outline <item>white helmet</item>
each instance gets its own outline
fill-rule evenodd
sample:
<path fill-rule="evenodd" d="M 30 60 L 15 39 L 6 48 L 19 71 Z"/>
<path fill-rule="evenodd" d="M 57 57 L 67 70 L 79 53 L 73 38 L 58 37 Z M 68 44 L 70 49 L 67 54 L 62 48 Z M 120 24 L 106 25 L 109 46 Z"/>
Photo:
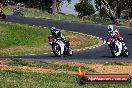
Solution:
<path fill-rule="evenodd" d="M 114 31 L 113 25 L 108 25 L 107 29 L 109 33 L 110 32 Z"/>

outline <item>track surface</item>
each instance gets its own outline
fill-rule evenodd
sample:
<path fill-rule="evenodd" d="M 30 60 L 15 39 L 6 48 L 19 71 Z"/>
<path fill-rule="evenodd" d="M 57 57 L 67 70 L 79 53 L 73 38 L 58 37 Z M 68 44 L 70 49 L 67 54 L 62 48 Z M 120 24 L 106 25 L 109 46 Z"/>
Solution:
<path fill-rule="evenodd" d="M 76 52 L 74 52 L 74 55 L 70 57 L 68 56 L 56 57 L 55 58 L 53 54 L 43 55 L 36 55 L 32 56 L 32 55 L 27 56 L 23 56 L 7 57 L 0 57 L 4 59 L 7 58 L 19 58 L 26 59 L 49 60 L 64 60 L 81 61 L 113 61 L 119 61 L 128 62 L 132 62 L 132 28 L 119 27 L 118 30 L 121 34 L 121 36 L 125 39 L 127 47 L 128 47 L 129 51 L 129 57 L 123 58 L 125 57 L 113 58 L 112 56 L 109 48 L 106 44 L 100 47 L 89 50 L 82 51 Z M 13 16 L 12 16 L 7 16 L 7 19 L 4 20 L 6 21 L 18 23 L 33 25 L 47 27 L 57 26 L 55 27 L 66 30 L 74 31 L 83 33 L 100 37 L 105 38 L 106 38 L 107 34 L 107 29 L 106 31 L 107 25 L 102 25 L 87 23 L 69 22 L 60 21 L 56 21 L 50 20 L 39 18 L 19 17 Z"/>

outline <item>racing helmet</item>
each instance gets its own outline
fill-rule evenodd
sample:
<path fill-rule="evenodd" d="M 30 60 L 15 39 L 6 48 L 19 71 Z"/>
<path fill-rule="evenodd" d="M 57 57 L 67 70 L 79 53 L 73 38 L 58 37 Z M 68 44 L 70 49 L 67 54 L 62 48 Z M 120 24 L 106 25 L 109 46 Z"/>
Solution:
<path fill-rule="evenodd" d="M 54 26 L 50 28 L 51 31 L 56 30 L 56 28 Z"/>
<path fill-rule="evenodd" d="M 57 30 L 56 29 L 54 26 L 50 28 L 51 33 L 53 33 Z"/>
<path fill-rule="evenodd" d="M 113 25 L 108 25 L 107 30 L 109 31 L 107 32 L 111 32 L 115 30 L 114 29 Z"/>
<path fill-rule="evenodd" d="M 60 29 L 56 29 L 56 31 L 54 32 L 57 36 L 58 33 L 60 33 Z"/>
<path fill-rule="evenodd" d="M 55 34 L 56 36 L 60 31 L 58 28 L 57 30 L 54 26 L 52 27 L 51 28 L 51 33 Z"/>

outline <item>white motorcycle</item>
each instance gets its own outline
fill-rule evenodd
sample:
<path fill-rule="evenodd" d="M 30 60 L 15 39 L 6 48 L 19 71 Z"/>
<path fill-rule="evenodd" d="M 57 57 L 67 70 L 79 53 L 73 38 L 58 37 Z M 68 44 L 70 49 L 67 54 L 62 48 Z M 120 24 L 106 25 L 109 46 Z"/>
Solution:
<path fill-rule="evenodd" d="M 66 55 L 71 56 L 73 55 L 73 52 L 70 46 L 70 45 L 69 41 L 65 41 L 64 43 L 61 39 L 62 38 L 53 38 L 51 42 L 50 41 L 50 45 L 52 45 L 52 48 L 53 52 L 55 55 L 56 56 Z"/>
<path fill-rule="evenodd" d="M 128 57 L 129 53 L 128 54 L 128 50 L 125 44 L 125 42 L 121 42 L 114 38 L 108 38 L 107 41 L 108 46 L 109 45 L 112 55 L 115 57 L 121 56 Z"/>

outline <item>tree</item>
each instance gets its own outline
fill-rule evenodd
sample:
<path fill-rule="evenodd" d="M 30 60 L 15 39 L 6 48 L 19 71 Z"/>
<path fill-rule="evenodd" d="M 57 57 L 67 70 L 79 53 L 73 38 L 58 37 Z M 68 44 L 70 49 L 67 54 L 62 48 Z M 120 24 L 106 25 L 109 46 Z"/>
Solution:
<path fill-rule="evenodd" d="M 51 7 L 52 9 L 52 13 L 55 14 L 58 12 L 57 4 L 57 0 L 52 0 L 52 4 L 53 3 Z"/>
<path fill-rule="evenodd" d="M 16 4 L 17 3 L 21 3 L 21 2 L 25 3 L 26 7 L 37 8 L 38 8 L 44 11 L 52 12 L 54 14 L 58 13 L 60 11 L 60 7 L 67 2 L 69 3 L 72 1 L 70 0 L 14 0 Z M 7 1 L 5 0 L 0 0 L 1 1 Z"/>
<path fill-rule="evenodd" d="M 129 0 L 108 0 L 109 4 L 113 10 L 114 12 L 115 10 L 115 15 L 117 19 L 119 19 L 122 11 L 128 9 L 129 9 Z"/>
<path fill-rule="evenodd" d="M 52 7 L 52 13 L 55 14 L 59 13 L 60 9 L 61 6 L 67 2 L 70 3 L 72 1 L 70 0 L 52 0 L 52 4 L 51 9 Z"/>
<path fill-rule="evenodd" d="M 100 14 L 101 12 L 104 8 L 103 4 L 100 2 L 104 2 L 104 1 L 108 3 L 104 3 L 107 8 L 109 5 L 109 8 L 107 9 L 111 10 L 112 14 L 113 14 L 114 18 L 119 19 L 121 14 L 123 10 L 128 10 L 130 7 L 132 12 L 132 0 L 95 0 L 97 10 L 98 10 Z M 106 12 L 106 11 L 105 10 L 105 12 Z M 108 16 L 108 13 L 107 14 Z M 109 15 L 109 17 L 110 17 L 110 16 Z M 112 16 L 111 15 L 111 17 L 112 17 Z M 113 21 L 114 21 L 114 20 L 113 19 Z"/>
<path fill-rule="evenodd" d="M 100 16 L 103 17 L 101 16 L 105 14 L 104 8 L 103 10 L 101 0 L 95 0 L 95 6 L 97 10 L 98 11 Z"/>
<path fill-rule="evenodd" d="M 129 5 L 132 12 L 132 0 L 129 0 Z"/>
<path fill-rule="evenodd" d="M 95 11 L 92 5 L 88 2 L 81 1 L 81 2 L 76 4 L 75 6 L 75 10 L 79 13 L 78 16 L 81 17 L 82 21 L 84 21 L 84 16 L 86 16 L 91 15 L 95 13 Z"/>

